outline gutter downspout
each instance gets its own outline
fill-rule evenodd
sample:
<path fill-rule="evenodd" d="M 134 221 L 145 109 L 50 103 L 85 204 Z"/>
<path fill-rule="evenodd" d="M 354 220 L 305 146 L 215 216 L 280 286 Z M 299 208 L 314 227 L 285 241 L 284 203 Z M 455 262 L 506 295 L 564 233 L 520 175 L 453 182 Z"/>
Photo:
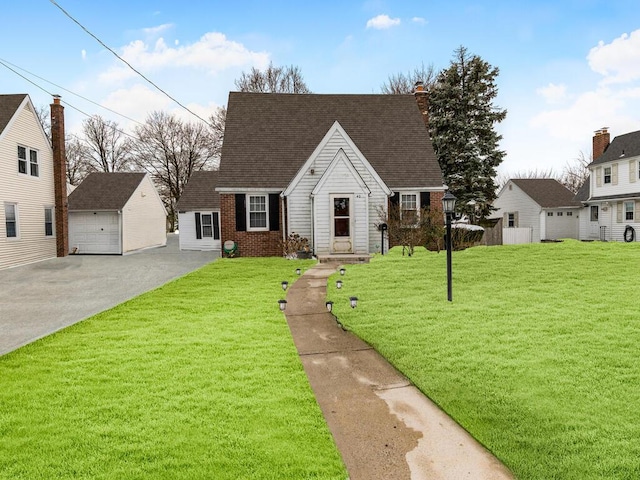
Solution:
<path fill-rule="evenodd" d="M 314 207 L 315 198 L 313 194 L 310 194 L 309 199 L 310 197 L 310 215 L 311 223 L 310 228 L 311 226 L 312 249 L 314 255 L 316 255 L 317 251 L 316 246 L 315 228 Z"/>
<path fill-rule="evenodd" d="M 280 196 L 281 200 L 282 221 L 283 225 L 282 230 L 282 237 L 283 243 L 286 243 L 287 233 L 288 224 L 288 220 L 285 216 L 285 201 L 286 197 L 284 196 L 284 192 L 281 192 Z"/>

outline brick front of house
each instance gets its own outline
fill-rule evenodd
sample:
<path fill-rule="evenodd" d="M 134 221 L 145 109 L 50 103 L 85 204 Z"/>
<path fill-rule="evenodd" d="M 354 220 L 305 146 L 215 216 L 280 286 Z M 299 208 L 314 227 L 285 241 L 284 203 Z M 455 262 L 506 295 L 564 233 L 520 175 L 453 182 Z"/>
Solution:
<path fill-rule="evenodd" d="M 237 255 L 247 257 L 282 256 L 282 229 L 283 221 L 282 217 L 281 198 L 278 203 L 278 207 L 279 229 L 272 231 L 250 232 L 236 229 L 236 194 L 220 194 L 220 200 L 221 222 L 221 238 L 223 246 L 225 241 L 232 240 L 238 245 Z"/>

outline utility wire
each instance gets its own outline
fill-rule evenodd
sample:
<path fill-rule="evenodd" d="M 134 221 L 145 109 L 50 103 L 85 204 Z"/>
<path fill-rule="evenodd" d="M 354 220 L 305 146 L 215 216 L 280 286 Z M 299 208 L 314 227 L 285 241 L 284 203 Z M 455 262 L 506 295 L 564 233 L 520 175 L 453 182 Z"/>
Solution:
<path fill-rule="evenodd" d="M 7 65 L 18 69 L 32 76 L 57 87 L 58 88 L 67 92 L 84 100 L 108 111 L 139 125 L 143 124 L 138 121 L 100 104 L 70 90 L 33 73 L 8 61 L 0 58 L 0 64 L 1 64 L 37 87 L 43 90 L 47 93 L 44 89 L 11 68 Z"/>
<path fill-rule="evenodd" d="M 128 62 L 120 56 L 95 35 L 92 33 L 58 4 L 55 0 L 50 0 L 50 2 L 60 10 L 66 16 L 76 24 L 89 35 L 121 61 L 126 64 L 129 68 L 162 93 L 182 108 L 196 117 L 209 126 L 209 122 L 184 105 L 180 102 L 135 68 Z"/>

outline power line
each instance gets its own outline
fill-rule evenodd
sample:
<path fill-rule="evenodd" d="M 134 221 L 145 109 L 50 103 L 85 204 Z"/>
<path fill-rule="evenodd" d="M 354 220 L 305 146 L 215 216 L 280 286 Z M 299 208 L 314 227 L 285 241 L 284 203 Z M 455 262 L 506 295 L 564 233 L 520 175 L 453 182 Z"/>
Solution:
<path fill-rule="evenodd" d="M 100 104 L 92 100 L 63 87 L 42 77 L 12 63 L 6 60 L 0 58 L 0 63 L 7 68 L 47 93 L 50 93 L 30 80 L 6 65 L 10 65 L 32 76 L 57 87 L 58 88 L 67 92 L 84 100 L 108 111 L 139 125 L 143 124 L 138 121 Z"/>
<path fill-rule="evenodd" d="M 128 62 L 120 56 L 95 35 L 92 33 L 77 20 L 66 11 L 54 0 L 49 1 L 60 10 L 66 16 L 75 23 L 83 30 L 117 58 L 124 63 L 133 71 L 154 87 L 163 94 L 182 108 L 196 117 L 209 126 L 209 122 L 201 117 L 176 99 L 161 88 L 155 83 L 135 68 Z"/>

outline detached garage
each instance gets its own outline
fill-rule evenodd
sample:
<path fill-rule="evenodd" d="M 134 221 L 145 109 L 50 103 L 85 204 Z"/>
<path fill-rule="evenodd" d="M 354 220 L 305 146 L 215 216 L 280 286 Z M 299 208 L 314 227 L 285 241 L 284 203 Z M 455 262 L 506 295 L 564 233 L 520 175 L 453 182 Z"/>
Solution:
<path fill-rule="evenodd" d="M 69 243 L 70 253 L 83 254 L 122 254 L 141 249 L 166 245 L 166 211 L 154 186 L 146 173 L 92 173 L 68 196 L 69 226 Z"/>

